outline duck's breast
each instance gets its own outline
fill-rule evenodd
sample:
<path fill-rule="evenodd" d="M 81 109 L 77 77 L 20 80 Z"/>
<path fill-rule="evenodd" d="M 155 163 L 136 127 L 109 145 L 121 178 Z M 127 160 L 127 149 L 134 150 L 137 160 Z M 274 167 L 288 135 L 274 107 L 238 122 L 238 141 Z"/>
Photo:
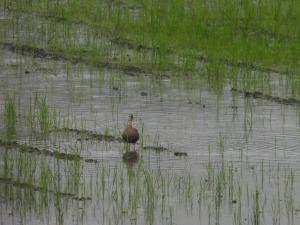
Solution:
<path fill-rule="evenodd" d="M 123 140 L 129 143 L 136 143 L 139 139 L 139 134 L 136 128 L 126 128 L 122 135 Z"/>

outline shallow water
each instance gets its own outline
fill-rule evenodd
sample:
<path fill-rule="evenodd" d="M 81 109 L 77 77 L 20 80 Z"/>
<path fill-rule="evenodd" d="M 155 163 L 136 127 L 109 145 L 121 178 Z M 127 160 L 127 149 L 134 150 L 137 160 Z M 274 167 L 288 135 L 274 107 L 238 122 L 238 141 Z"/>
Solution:
<path fill-rule="evenodd" d="M 295 107 L 283 105 L 268 100 L 246 98 L 242 95 L 232 92 L 230 87 L 225 88 L 222 95 L 218 97 L 199 81 L 195 80 L 197 88 L 190 89 L 185 87 L 185 81 L 174 82 L 168 79 L 159 79 L 145 75 L 133 76 L 114 70 L 89 68 L 83 65 L 72 65 L 62 61 L 56 61 L 27 57 L 1 49 L 0 94 L 1 119 L 4 109 L 4 96 L 8 94 L 14 96 L 17 108 L 17 141 L 51 151 L 57 150 L 70 153 L 76 149 L 83 159 L 96 159 L 98 163 L 87 163 L 81 160 L 76 167 L 73 161 L 57 160 L 52 157 L 42 156 L 10 150 L 9 159 L 33 157 L 38 165 L 42 161 L 49 163 L 51 170 L 61 172 L 61 192 L 67 192 L 75 186 L 76 196 L 90 197 L 90 200 L 84 201 L 68 198 L 57 199 L 47 192 L 49 202 L 45 198 L 44 193 L 15 183 L 0 182 L 1 194 L 0 198 L 1 212 L 0 218 L 2 224 L 181 224 L 232 224 L 240 206 L 231 202 L 238 197 L 237 190 L 241 186 L 242 224 L 254 224 L 251 212 L 253 205 L 253 192 L 260 190 L 260 210 L 262 224 L 277 224 L 273 221 L 280 218 L 282 224 L 298 224 L 300 220 L 299 212 L 300 204 L 299 185 L 300 163 L 300 137 L 299 116 Z M 135 124 L 144 138 L 144 143 L 136 144 L 140 154 L 139 162 L 128 166 L 122 159 L 125 143 L 79 139 L 80 135 L 69 132 L 52 131 L 46 140 L 41 138 L 39 132 L 33 132 L 26 125 L 22 116 L 33 102 L 36 92 L 46 96 L 51 111 L 56 110 L 60 112 L 63 127 L 83 129 L 103 134 L 106 129 L 111 135 L 119 137 L 126 123 L 128 114 L 133 113 L 135 117 Z M 139 173 L 143 180 L 148 171 L 153 178 L 158 197 L 154 209 L 148 209 L 150 200 L 146 197 L 136 196 L 142 200 L 131 212 L 132 199 L 124 197 L 124 205 L 120 205 L 120 197 L 132 192 L 129 179 L 131 173 Z M 209 177 L 209 164 L 214 178 L 223 170 L 233 173 L 232 178 L 234 193 L 231 197 L 229 193 L 229 182 L 224 185 L 220 215 L 216 211 L 216 183 L 212 181 L 212 189 L 205 188 L 204 196 L 200 199 L 201 185 L 201 179 Z M 141 148 L 142 144 L 146 146 L 162 146 L 171 150 L 159 153 Z M 165 195 L 161 189 L 162 184 L 158 182 L 162 175 L 170 184 Z M 113 193 L 116 182 L 121 182 L 120 177 L 124 177 L 124 194 L 118 189 Z M 194 190 L 189 194 L 186 178 L 191 176 Z M 185 157 L 175 157 L 173 152 L 185 152 L 189 155 Z M 4 122 L 0 123 L 0 131 L 3 137 L 5 132 Z M 18 173 L 14 169 L 11 176 L 15 180 Z M 106 184 L 103 192 L 99 185 L 100 181 Z M 147 183 L 141 181 L 141 188 L 146 190 Z M 5 148 L 1 146 L 1 156 L 4 157 Z M 290 183 L 292 181 L 292 190 L 286 191 Z M 0 166 L 4 169 L 4 160 L 0 160 Z M 276 206 L 284 208 L 280 212 L 276 211 Z M 70 185 L 73 181 L 80 186 Z M 292 178 L 288 177 L 292 170 Z M 35 186 L 41 186 L 36 181 Z"/>

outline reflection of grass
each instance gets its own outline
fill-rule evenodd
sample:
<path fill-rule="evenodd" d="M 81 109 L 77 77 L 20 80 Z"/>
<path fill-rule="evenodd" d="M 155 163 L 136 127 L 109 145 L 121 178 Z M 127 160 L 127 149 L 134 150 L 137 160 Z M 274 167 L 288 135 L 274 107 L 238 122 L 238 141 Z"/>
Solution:
<path fill-rule="evenodd" d="M 14 101 L 10 96 L 6 96 L 5 99 L 4 117 L 4 121 L 6 130 L 6 136 L 7 140 L 9 140 L 15 137 L 16 133 L 16 110 Z"/>

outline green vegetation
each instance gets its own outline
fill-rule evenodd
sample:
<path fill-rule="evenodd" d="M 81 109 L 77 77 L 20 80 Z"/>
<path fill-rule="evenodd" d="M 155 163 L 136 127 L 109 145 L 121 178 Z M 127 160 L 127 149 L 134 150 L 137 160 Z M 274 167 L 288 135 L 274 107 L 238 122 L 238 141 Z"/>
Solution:
<path fill-rule="evenodd" d="M 0 223 L 5 223 L 11 215 L 23 224 L 52 223 L 59 224 L 87 224 L 94 221 L 99 224 L 177 224 L 186 219 L 204 224 L 232 224 L 237 225 L 284 224 L 295 225 L 299 219 L 295 216 L 299 212 L 297 151 L 298 125 L 293 124 L 293 118 L 286 121 L 286 116 L 300 116 L 300 48 L 300 10 L 296 0 L 242 0 L 130 0 L 126 1 L 72 0 L 57 1 L 45 0 L 5 0 L 0 2 L 0 51 L 5 52 L 0 57 L 4 72 L 0 71 L 0 87 L 14 96 L 6 94 L 1 100 L 0 153 Z M 134 161 L 123 156 L 133 149 L 121 139 L 124 115 L 131 110 L 137 115 L 136 125 L 139 129 L 140 138 L 135 147 Z M 253 147 L 263 147 L 256 151 Z"/>
<path fill-rule="evenodd" d="M 248 91 L 252 89 L 270 93 L 266 87 L 270 87 L 270 81 L 268 77 L 274 72 L 285 74 L 283 79 L 287 84 L 288 95 L 300 99 L 299 82 L 300 56 L 299 45 L 300 29 L 299 22 L 300 12 L 296 1 L 290 0 L 285 1 L 275 0 L 261 1 L 257 2 L 251 0 L 241 1 L 235 0 L 227 1 L 223 0 L 201 1 L 168 0 L 163 2 L 155 0 L 105 1 L 90 0 L 86 1 L 53 1 L 18 0 L 13 2 L 5 0 L 1 5 L 2 10 L 11 14 L 12 18 L 2 25 L 2 43 L 10 43 L 17 49 L 44 57 L 49 56 L 54 58 L 71 60 L 73 62 L 86 62 L 96 66 L 107 66 L 131 72 L 148 72 L 161 75 L 166 74 L 172 77 L 200 77 L 207 82 L 214 91 L 221 93 L 227 77 L 233 86 L 237 86 L 236 80 L 244 80 L 248 85 L 241 84 L 242 88 Z M 260 77 L 259 84 L 253 77 Z M 10 34 L 19 33 L 11 39 Z"/>
<path fill-rule="evenodd" d="M 200 168 L 199 175 L 187 170 L 180 172 L 173 170 L 152 170 L 147 163 L 148 153 L 144 150 L 143 156 L 134 166 L 121 161 L 113 167 L 97 160 L 90 161 L 81 156 L 81 150 L 75 145 L 71 145 L 65 154 L 60 148 L 49 150 L 19 143 L 15 141 L 0 141 L 2 171 L 0 175 L 0 189 L 7 195 L 2 199 L 8 204 L 18 204 L 14 212 L 22 217 L 30 211 L 44 217 L 47 211 L 54 209 L 56 224 L 64 224 L 70 201 L 85 202 L 89 201 L 93 202 L 91 210 L 106 213 L 102 215 L 102 222 L 115 222 L 122 219 L 135 220 L 142 219 L 148 224 L 156 224 L 158 217 L 161 224 L 170 224 L 176 216 L 174 210 L 184 209 L 188 213 L 198 210 L 208 213 L 203 221 L 212 221 L 216 224 L 222 224 L 223 208 L 229 204 L 233 211 L 232 218 L 233 224 L 244 224 L 244 218 L 249 218 L 250 224 L 257 225 L 264 223 L 265 210 L 272 210 L 272 221 L 277 221 L 279 217 L 286 216 L 287 220 L 292 224 L 295 209 L 294 192 L 295 175 L 293 170 L 285 166 L 266 164 L 262 162 L 250 167 L 251 162 L 246 161 L 238 168 L 239 163 L 225 160 L 227 137 L 219 133 L 216 149 L 208 148 L 208 159 Z M 104 141 L 106 148 L 110 148 L 106 142 L 119 142 L 118 138 L 105 138 L 87 130 L 61 128 L 54 130 L 49 134 L 56 134 L 53 148 L 57 148 L 57 140 L 58 136 L 75 134 L 83 139 L 85 135 Z M 37 97 L 42 102 L 38 109 L 46 115 L 46 97 Z M 83 176 L 84 170 L 88 168 L 92 164 L 95 171 L 88 176 Z M 217 153 L 217 158 L 211 159 L 211 153 Z M 109 136 L 107 127 L 104 131 L 104 136 Z M 9 192 L 8 187 L 13 187 L 13 192 Z M 28 195 L 36 197 L 28 200 Z M 144 210 L 144 215 L 140 214 L 140 209 Z M 285 210 L 279 210 L 284 204 Z M 28 209 L 28 204 L 35 206 Z M 244 155 L 240 154 L 242 163 Z M 91 206 L 86 205 L 88 210 Z M 11 99 L 6 101 L 11 103 Z M 157 138 L 156 145 L 159 141 Z"/>
<path fill-rule="evenodd" d="M 16 137 L 16 117 L 17 117 L 16 113 L 16 109 L 14 101 L 11 96 L 6 96 L 4 100 L 4 119 L 6 134 L 6 139 L 9 140 L 10 140 Z"/>
<path fill-rule="evenodd" d="M 256 225 L 260 225 L 261 224 L 260 221 L 260 205 L 259 201 L 260 195 L 259 197 L 259 192 L 257 189 L 253 195 L 253 217 L 252 224 Z"/>
<path fill-rule="evenodd" d="M 230 204 L 233 210 L 232 221 L 236 224 L 246 224 L 243 218 L 249 218 L 250 224 L 257 225 L 262 224 L 264 220 L 265 210 L 273 209 L 275 205 L 280 206 L 286 205 L 286 210 L 274 211 L 271 219 L 275 221 L 280 215 L 283 222 L 283 215 L 292 223 L 295 204 L 292 199 L 294 176 L 292 170 L 278 166 L 269 166 L 267 170 L 263 170 L 263 164 L 255 169 L 259 171 L 264 171 L 264 175 L 268 180 L 267 189 L 257 188 L 261 187 L 260 180 L 255 174 L 250 174 L 246 167 L 241 168 L 233 173 L 232 169 L 233 162 L 224 164 L 218 160 L 213 162 L 213 166 L 210 172 L 212 179 L 208 181 L 205 170 L 195 176 L 189 170 L 180 175 L 175 171 L 154 171 L 148 168 L 143 159 L 134 167 L 118 163 L 114 169 L 102 164 L 94 164 L 97 169 L 93 175 L 86 177 L 81 174 L 83 168 L 87 168 L 87 164 L 81 161 L 74 161 L 68 163 L 62 159 L 52 160 L 47 156 L 32 154 L 25 154 L 21 152 L 16 152 L 8 157 L 17 159 L 9 164 L 10 172 L 2 171 L 0 179 L 0 189 L 6 193 L 12 189 L 4 188 L 9 186 L 13 187 L 14 192 L 8 194 L 6 199 L 3 195 L 3 200 L 18 205 L 14 212 L 23 215 L 27 213 L 29 203 L 36 206 L 31 208 L 32 212 L 42 214 L 54 207 L 56 218 L 56 224 L 61 224 L 69 210 L 67 206 L 72 201 L 86 202 L 92 201 L 92 205 L 88 204 L 83 207 L 98 212 L 106 211 L 101 217 L 104 222 L 115 222 L 121 219 L 135 220 L 140 219 L 148 224 L 156 224 L 159 217 L 162 224 L 169 224 L 168 222 L 173 220 L 173 207 L 190 212 L 200 210 L 209 214 L 203 214 L 204 221 L 211 220 L 216 224 L 223 224 L 221 218 L 225 212 L 223 208 Z M 28 202 L 28 198 L 24 195 L 16 195 L 26 190 L 32 196 L 36 196 Z M 2 157 L 1 162 L 6 167 L 7 158 Z M 281 191 L 281 186 L 285 181 L 286 187 Z M 207 168 L 208 163 L 204 163 L 203 168 Z M 88 216 L 88 210 L 83 213 Z M 77 220 L 82 215 L 76 215 Z M 282 203 L 281 198 L 287 199 Z M 282 178 L 279 174 L 285 174 Z M 278 198 L 272 198 L 278 194 Z M 140 212 L 141 208 L 144 213 Z"/>
<path fill-rule="evenodd" d="M 49 131 L 50 125 L 49 110 L 47 101 L 45 96 L 36 95 L 36 102 L 38 111 L 37 116 L 38 119 L 41 132 L 43 135 L 47 135 Z"/>

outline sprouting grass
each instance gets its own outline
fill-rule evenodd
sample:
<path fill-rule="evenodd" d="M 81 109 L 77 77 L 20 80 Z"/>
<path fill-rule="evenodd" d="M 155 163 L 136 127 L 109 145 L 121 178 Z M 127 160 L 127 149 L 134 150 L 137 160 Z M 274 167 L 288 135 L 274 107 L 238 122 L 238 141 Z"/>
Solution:
<path fill-rule="evenodd" d="M 16 109 L 14 101 L 12 97 L 8 96 L 6 96 L 4 102 L 5 100 L 4 107 L 4 120 L 6 132 L 6 139 L 9 140 L 10 140 L 16 136 Z"/>
<path fill-rule="evenodd" d="M 104 139 L 107 139 L 108 136 L 110 136 L 110 131 L 108 127 L 105 127 L 103 135 L 104 135 Z"/>
<path fill-rule="evenodd" d="M 6 178 L 9 177 L 10 169 L 10 161 L 7 147 L 4 152 L 2 157 L 3 163 L 3 169 L 1 175 Z"/>
<path fill-rule="evenodd" d="M 261 224 L 260 219 L 260 194 L 259 190 L 256 190 L 254 194 L 253 195 L 253 205 L 252 214 L 253 212 L 252 223 L 254 225 L 259 225 Z"/>
<path fill-rule="evenodd" d="M 37 109 L 38 111 L 37 115 L 40 128 L 41 132 L 43 135 L 47 135 L 49 131 L 50 125 L 50 120 L 49 109 L 47 101 L 46 96 L 37 95 L 36 98 Z"/>

